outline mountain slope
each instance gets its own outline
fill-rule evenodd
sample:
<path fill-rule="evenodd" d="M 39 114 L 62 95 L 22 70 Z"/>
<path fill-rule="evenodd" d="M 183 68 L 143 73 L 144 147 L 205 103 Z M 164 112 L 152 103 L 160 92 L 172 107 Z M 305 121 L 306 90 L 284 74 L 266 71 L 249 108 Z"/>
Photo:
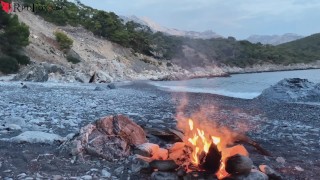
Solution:
<path fill-rule="evenodd" d="M 253 35 L 245 39 L 252 43 L 259 43 L 266 44 L 277 45 L 293 41 L 299 39 L 303 38 L 304 37 L 296 34 L 290 33 L 285 33 L 287 34 L 279 35 Z"/>
<path fill-rule="evenodd" d="M 224 37 L 216 33 L 211 30 L 208 30 L 203 32 L 189 31 L 185 31 L 172 28 L 168 28 L 160 25 L 149 18 L 147 17 L 142 17 L 140 18 L 136 16 L 124 17 L 126 16 L 121 16 L 122 20 L 123 18 L 125 22 L 130 21 L 130 20 L 147 26 L 151 28 L 154 32 L 162 32 L 168 35 L 176 36 L 180 36 L 192 38 L 208 39 L 215 38 L 221 38 Z"/>

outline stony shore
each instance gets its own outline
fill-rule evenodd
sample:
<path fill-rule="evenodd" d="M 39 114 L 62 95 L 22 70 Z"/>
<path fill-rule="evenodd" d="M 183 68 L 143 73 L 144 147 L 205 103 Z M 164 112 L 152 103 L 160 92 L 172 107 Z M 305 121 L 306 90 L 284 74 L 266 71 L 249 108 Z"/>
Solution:
<path fill-rule="evenodd" d="M 76 161 L 70 157 L 60 156 L 56 151 L 59 146 L 58 142 L 47 144 L 34 143 L 36 144 L 13 142 L 10 138 L 16 136 L 25 131 L 39 131 L 58 135 L 63 138 L 78 131 L 83 126 L 106 115 L 123 114 L 129 117 L 143 127 L 152 127 L 163 129 L 176 126 L 175 115 L 179 106 L 187 96 L 188 102 L 184 110 L 184 114 L 191 114 L 204 107 L 210 112 L 211 120 L 235 129 L 240 129 L 259 143 L 273 155 L 272 157 L 265 157 L 256 152 L 253 148 L 247 147 L 255 165 L 267 164 L 283 175 L 287 179 L 317 179 L 320 175 L 319 151 L 320 147 L 319 137 L 320 131 L 320 106 L 290 103 L 270 103 L 259 100 L 246 100 L 209 94 L 169 92 L 160 90 L 155 87 L 142 82 L 116 84 L 116 89 L 109 89 L 106 84 L 68 84 L 46 83 L 25 83 L 25 87 L 18 82 L 0 82 L 0 179 L 43 179 L 47 178 L 58 179 L 64 178 L 69 179 L 98 179 L 103 177 L 107 179 L 142 179 L 151 175 L 135 174 L 131 171 L 129 160 L 110 162 L 99 159 L 91 158 L 83 162 Z"/>

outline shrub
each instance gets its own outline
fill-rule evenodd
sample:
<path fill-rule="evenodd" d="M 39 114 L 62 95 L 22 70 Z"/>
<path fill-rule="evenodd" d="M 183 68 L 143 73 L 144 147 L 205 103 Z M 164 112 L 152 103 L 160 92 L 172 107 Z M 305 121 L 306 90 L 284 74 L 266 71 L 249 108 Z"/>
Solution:
<path fill-rule="evenodd" d="M 19 66 L 17 60 L 14 58 L 6 56 L 2 56 L 4 57 L 0 57 L 0 71 L 4 73 L 4 74 L 8 74 L 17 72 L 19 70 Z"/>
<path fill-rule="evenodd" d="M 31 64 L 30 63 L 30 58 L 28 56 L 17 53 L 12 53 L 8 54 L 9 56 L 15 58 L 17 60 L 18 64 L 23 65 Z"/>
<path fill-rule="evenodd" d="M 67 55 L 67 61 L 73 63 L 73 64 L 77 64 L 78 63 L 82 61 L 77 58 L 71 55 Z"/>
<path fill-rule="evenodd" d="M 59 44 L 61 50 L 66 51 L 70 49 L 71 49 L 73 42 L 73 40 L 67 36 L 67 35 L 62 32 L 58 31 L 57 30 L 54 34 L 56 38 L 56 39 Z"/>

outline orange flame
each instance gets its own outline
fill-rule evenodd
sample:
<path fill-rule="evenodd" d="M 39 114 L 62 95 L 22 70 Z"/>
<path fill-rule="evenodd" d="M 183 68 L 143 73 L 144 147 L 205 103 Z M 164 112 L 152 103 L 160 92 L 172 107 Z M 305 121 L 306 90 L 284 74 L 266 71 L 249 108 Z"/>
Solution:
<path fill-rule="evenodd" d="M 220 138 L 215 136 L 211 136 L 211 138 L 206 136 L 204 130 L 197 128 L 194 127 L 194 123 L 192 119 L 190 119 L 188 120 L 190 131 L 192 131 L 193 137 L 188 138 L 188 141 L 192 146 L 193 151 L 191 155 L 191 162 L 195 165 L 199 165 L 200 159 L 200 154 L 203 152 L 208 153 L 210 147 L 212 143 L 216 144 L 217 146 L 220 142 Z M 193 130 L 196 129 L 196 131 Z"/>

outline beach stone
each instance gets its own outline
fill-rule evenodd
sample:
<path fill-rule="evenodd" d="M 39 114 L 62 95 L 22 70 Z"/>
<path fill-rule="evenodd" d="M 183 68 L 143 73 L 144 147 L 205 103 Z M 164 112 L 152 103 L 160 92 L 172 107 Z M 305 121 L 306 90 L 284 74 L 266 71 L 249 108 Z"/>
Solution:
<path fill-rule="evenodd" d="M 121 175 L 123 172 L 125 168 L 123 167 L 125 166 L 121 166 L 117 168 L 113 171 L 117 174 L 115 175 Z"/>
<path fill-rule="evenodd" d="M 111 83 L 106 86 L 110 89 L 116 89 L 116 87 L 114 83 Z"/>
<path fill-rule="evenodd" d="M 299 166 L 295 166 L 295 169 L 298 171 L 303 172 L 305 170 Z"/>
<path fill-rule="evenodd" d="M 23 178 L 24 178 L 28 175 L 26 173 L 22 173 L 16 176 L 20 179 Z"/>
<path fill-rule="evenodd" d="M 5 127 L 6 129 L 13 130 L 21 130 L 22 129 L 21 126 L 20 126 L 16 124 L 6 124 Z"/>
<path fill-rule="evenodd" d="M 104 168 L 101 172 L 102 177 L 109 178 L 111 177 L 111 173 L 109 172 L 105 169 Z"/>
<path fill-rule="evenodd" d="M 154 169 L 156 169 L 160 171 L 170 171 L 174 170 L 178 168 L 178 165 L 172 160 L 152 160 L 154 161 L 150 162 L 150 167 Z"/>
<path fill-rule="evenodd" d="M 101 87 L 97 86 L 98 87 L 95 87 L 94 91 L 101 91 L 105 90 Z"/>
<path fill-rule="evenodd" d="M 137 155 L 135 155 L 132 160 L 131 169 L 131 170 L 133 173 L 137 173 L 141 171 L 150 171 L 151 169 L 149 165 L 149 163 L 153 160 L 150 158 Z"/>
<path fill-rule="evenodd" d="M 245 156 L 238 154 L 236 154 L 236 155 L 228 157 L 226 160 L 226 171 L 230 174 L 249 174 L 252 168 L 253 164 L 252 160 L 249 158 Z"/>
<path fill-rule="evenodd" d="M 7 140 L 13 142 L 24 143 L 22 142 L 33 143 L 37 143 L 52 144 L 55 142 L 63 142 L 64 140 L 65 139 L 56 134 L 52 134 L 44 132 L 38 131 L 26 131 L 17 136 L 5 140 Z"/>
<path fill-rule="evenodd" d="M 151 175 L 151 180 L 177 180 L 179 179 L 176 173 L 172 172 L 153 172 Z"/>
<path fill-rule="evenodd" d="M 286 160 L 282 157 L 277 157 L 276 160 L 278 163 L 285 164 Z"/>
<path fill-rule="evenodd" d="M 91 180 L 92 178 L 92 176 L 90 175 L 85 175 L 81 177 L 81 179 L 86 180 Z"/>
<path fill-rule="evenodd" d="M 251 170 L 251 172 L 250 173 L 246 175 L 242 174 L 243 175 L 238 174 L 237 176 L 237 174 L 231 175 L 227 177 L 223 178 L 223 180 L 268 180 L 268 176 L 265 174 L 257 170 Z"/>
<path fill-rule="evenodd" d="M 112 100 L 108 100 L 107 103 L 110 104 L 114 104 L 114 101 Z"/>
<path fill-rule="evenodd" d="M 24 118 L 14 116 L 10 118 L 8 118 L 5 120 L 6 124 L 15 124 L 21 126 L 21 127 L 26 125 L 26 122 Z"/>
<path fill-rule="evenodd" d="M 280 180 L 282 179 L 281 175 L 271 168 L 269 166 L 265 165 L 260 165 L 259 167 L 260 171 L 267 175 L 270 179 L 276 180 Z"/>
<path fill-rule="evenodd" d="M 53 180 L 62 180 L 64 178 L 60 175 L 54 175 L 53 178 Z"/>
<path fill-rule="evenodd" d="M 23 89 L 28 89 L 28 86 L 27 85 L 23 85 L 22 88 Z"/>

